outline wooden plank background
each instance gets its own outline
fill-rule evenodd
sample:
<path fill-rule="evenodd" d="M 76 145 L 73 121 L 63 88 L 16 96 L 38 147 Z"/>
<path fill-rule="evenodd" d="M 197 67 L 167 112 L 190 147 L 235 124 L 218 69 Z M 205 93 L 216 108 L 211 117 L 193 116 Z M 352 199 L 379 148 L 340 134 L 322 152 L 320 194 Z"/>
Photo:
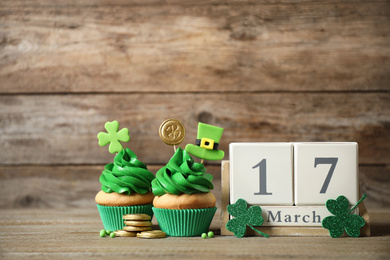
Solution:
<path fill-rule="evenodd" d="M 365 205 L 369 208 L 390 208 L 390 1 L 310 1 L 292 0 L 227 1 L 215 0 L 208 1 L 104 0 L 96 1 L 2 0 L 0 4 L 0 179 L 0 208 L 79 207 L 95 207 L 93 197 L 100 187 L 98 178 L 105 164 L 113 159 L 107 148 L 98 147 L 96 136 L 103 128 L 105 121 L 119 120 L 121 126 L 130 128 L 131 140 L 128 145 L 155 173 L 171 157 L 173 150 L 158 138 L 158 129 L 163 120 L 173 117 L 182 121 L 188 130 L 183 145 L 195 141 L 198 121 L 217 125 L 225 128 L 220 147 L 227 152 L 225 158 L 229 159 L 228 144 L 234 141 L 354 141 L 359 142 L 360 177 L 362 191 L 369 194 Z M 216 196 L 220 197 L 220 165 L 206 161 L 209 171 L 215 176 Z"/>

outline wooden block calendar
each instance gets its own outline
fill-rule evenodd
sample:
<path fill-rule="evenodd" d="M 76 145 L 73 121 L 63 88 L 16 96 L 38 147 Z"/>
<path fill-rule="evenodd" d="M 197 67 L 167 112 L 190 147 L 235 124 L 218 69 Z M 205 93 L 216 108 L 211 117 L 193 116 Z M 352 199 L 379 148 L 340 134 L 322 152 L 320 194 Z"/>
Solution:
<path fill-rule="evenodd" d="M 221 235 L 234 235 L 224 227 L 230 218 L 226 209 L 227 205 L 234 203 L 241 198 L 247 201 L 248 205 L 261 205 L 264 222 L 258 229 L 270 235 L 289 236 L 329 236 L 329 231 L 321 226 L 321 221 L 331 214 L 324 205 L 328 199 L 335 199 L 341 195 L 345 195 L 352 207 L 359 199 L 358 158 L 358 143 L 272 143 L 231 143 L 229 147 L 230 151 L 230 161 L 222 161 L 222 208 Z M 365 218 L 366 224 L 361 230 L 361 236 L 369 236 L 368 214 L 362 202 L 355 212 Z M 247 235 L 257 235 L 252 230 L 248 229 Z"/>

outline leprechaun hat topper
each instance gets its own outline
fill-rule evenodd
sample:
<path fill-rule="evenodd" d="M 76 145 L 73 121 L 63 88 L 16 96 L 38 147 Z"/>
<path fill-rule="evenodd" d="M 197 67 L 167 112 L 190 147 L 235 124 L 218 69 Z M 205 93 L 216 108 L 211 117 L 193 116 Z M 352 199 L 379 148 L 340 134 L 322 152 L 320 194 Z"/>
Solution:
<path fill-rule="evenodd" d="M 223 128 L 218 127 L 198 122 L 198 130 L 196 142 L 196 145 L 190 144 L 186 144 L 185 150 L 189 153 L 199 158 L 207 160 L 221 160 L 224 156 L 224 151 L 218 149 L 219 142 L 223 132 Z"/>

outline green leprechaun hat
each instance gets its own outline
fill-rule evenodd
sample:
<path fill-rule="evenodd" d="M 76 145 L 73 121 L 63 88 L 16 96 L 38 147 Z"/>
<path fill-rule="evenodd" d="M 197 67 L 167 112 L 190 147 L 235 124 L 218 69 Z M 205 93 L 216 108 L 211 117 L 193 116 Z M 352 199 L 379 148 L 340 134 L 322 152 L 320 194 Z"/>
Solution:
<path fill-rule="evenodd" d="M 198 127 L 198 132 L 196 141 L 196 145 L 190 144 L 186 144 L 185 150 L 189 153 L 199 158 L 207 160 L 221 160 L 224 156 L 224 151 L 218 149 L 219 142 L 223 132 L 223 128 L 218 127 L 202 123 L 199 122 Z"/>

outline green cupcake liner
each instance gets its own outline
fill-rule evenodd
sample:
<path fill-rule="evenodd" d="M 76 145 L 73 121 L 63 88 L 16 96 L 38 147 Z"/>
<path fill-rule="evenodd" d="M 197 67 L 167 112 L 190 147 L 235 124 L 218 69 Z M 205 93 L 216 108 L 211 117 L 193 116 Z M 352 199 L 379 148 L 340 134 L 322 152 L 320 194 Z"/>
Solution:
<path fill-rule="evenodd" d="M 103 206 L 98 204 L 97 206 L 104 228 L 108 230 L 114 231 L 123 229 L 124 225 L 123 215 L 130 214 L 148 214 L 153 218 L 152 204 L 133 206 Z"/>
<path fill-rule="evenodd" d="M 212 208 L 196 209 L 184 209 L 180 210 L 172 209 L 164 209 L 152 207 L 153 211 L 161 230 L 165 232 L 168 236 L 187 237 L 194 236 L 198 236 L 203 233 L 207 232 L 213 218 L 217 209 L 216 207 Z"/>

